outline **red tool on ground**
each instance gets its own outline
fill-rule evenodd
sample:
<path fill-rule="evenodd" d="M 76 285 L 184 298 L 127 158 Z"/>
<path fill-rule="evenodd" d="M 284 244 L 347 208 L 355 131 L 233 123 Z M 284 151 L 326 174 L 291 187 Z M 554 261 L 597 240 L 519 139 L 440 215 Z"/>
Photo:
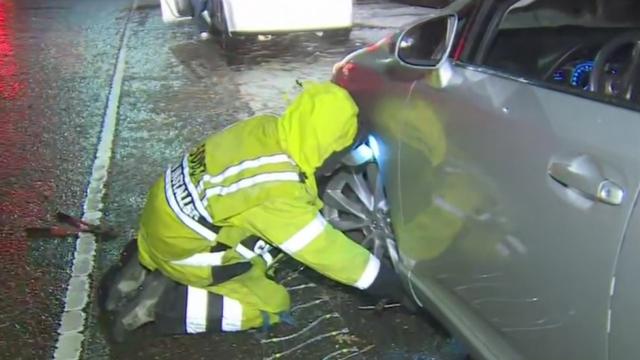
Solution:
<path fill-rule="evenodd" d="M 54 237 L 58 238 L 72 236 L 81 233 L 90 233 L 103 240 L 108 240 L 117 237 L 117 233 L 114 228 L 100 224 L 96 225 L 88 223 L 83 220 L 61 212 L 56 212 L 56 220 L 67 226 L 57 226 L 57 225 L 46 227 L 31 227 L 25 229 L 28 238 L 50 238 Z"/>

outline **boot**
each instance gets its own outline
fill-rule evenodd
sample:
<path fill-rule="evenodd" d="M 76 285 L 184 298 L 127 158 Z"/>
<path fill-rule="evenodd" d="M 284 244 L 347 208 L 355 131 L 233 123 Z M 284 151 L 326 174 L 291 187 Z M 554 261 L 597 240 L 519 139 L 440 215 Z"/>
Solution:
<path fill-rule="evenodd" d="M 156 306 L 165 289 L 172 281 L 168 278 L 158 271 L 154 271 L 145 278 L 140 291 L 136 294 L 134 298 L 126 302 L 117 312 L 114 317 L 112 331 L 113 339 L 117 342 L 123 342 L 129 333 L 143 325 L 155 320 Z"/>
<path fill-rule="evenodd" d="M 149 271 L 142 266 L 138 260 L 138 251 L 135 238 L 127 246 L 123 252 L 121 262 L 123 264 L 121 268 L 117 270 L 112 279 L 110 279 L 111 284 L 106 284 L 106 299 L 104 305 L 105 311 L 113 311 L 122 303 L 133 296 L 138 288 L 142 285 Z"/>

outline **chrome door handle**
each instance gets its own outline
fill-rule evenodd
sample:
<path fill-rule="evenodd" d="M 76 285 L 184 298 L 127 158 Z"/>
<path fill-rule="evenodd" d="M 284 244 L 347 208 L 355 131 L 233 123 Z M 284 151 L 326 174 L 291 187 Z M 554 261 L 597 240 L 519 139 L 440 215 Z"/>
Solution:
<path fill-rule="evenodd" d="M 548 168 L 548 175 L 554 180 L 570 188 L 577 190 L 583 195 L 594 200 L 611 205 L 620 205 L 624 198 L 624 189 L 613 181 L 604 177 L 601 170 L 590 156 L 586 155 L 581 155 L 568 161 L 552 161 Z"/>

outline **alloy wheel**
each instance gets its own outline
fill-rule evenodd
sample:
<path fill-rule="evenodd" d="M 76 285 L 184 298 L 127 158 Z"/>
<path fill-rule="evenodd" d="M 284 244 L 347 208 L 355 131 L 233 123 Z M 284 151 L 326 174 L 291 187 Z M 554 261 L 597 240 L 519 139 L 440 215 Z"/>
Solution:
<path fill-rule="evenodd" d="M 377 258 L 390 260 L 394 265 L 397 260 L 395 241 L 390 221 L 388 204 L 377 164 L 372 162 L 358 167 L 344 167 L 332 175 L 327 184 L 322 197 L 324 202 L 323 215 L 334 227 L 346 233 L 351 237 L 373 253 Z"/>

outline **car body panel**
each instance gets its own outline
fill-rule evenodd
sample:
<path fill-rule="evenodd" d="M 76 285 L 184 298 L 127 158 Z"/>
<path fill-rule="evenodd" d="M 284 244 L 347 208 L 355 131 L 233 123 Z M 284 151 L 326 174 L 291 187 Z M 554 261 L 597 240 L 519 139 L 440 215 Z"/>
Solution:
<path fill-rule="evenodd" d="M 213 0 L 213 16 L 210 16 L 215 27 L 221 30 L 225 30 L 231 33 L 245 33 L 266 34 L 283 32 L 316 31 L 335 29 L 347 29 L 352 27 L 353 15 L 353 7 L 352 0 Z"/>
<path fill-rule="evenodd" d="M 378 43 L 357 51 L 350 56 L 357 57 L 362 60 L 347 66 L 336 65 L 338 72 L 333 74 L 333 81 L 347 89 L 358 105 L 360 109 L 361 124 L 366 124 L 375 142 L 374 157 L 380 168 L 380 173 L 386 186 L 386 193 L 392 218 L 401 216 L 401 208 L 400 200 L 402 191 L 399 181 L 400 142 L 396 134 L 400 131 L 405 115 L 402 110 L 406 108 L 406 104 L 410 95 L 412 83 L 394 78 L 383 72 L 375 71 L 381 67 L 384 67 L 389 60 L 391 38 L 385 38 Z M 408 286 L 408 278 L 403 278 L 407 281 Z"/>
<path fill-rule="evenodd" d="M 452 60 L 435 69 L 420 69 L 404 65 L 393 54 L 392 46 L 378 46 L 354 53 L 336 66 L 334 80 L 360 99 L 362 115 L 382 144 L 394 144 L 385 161 L 395 165 L 382 168 L 391 201 L 391 215 L 401 256 L 399 269 L 417 300 L 464 340 L 478 359 L 608 359 L 634 358 L 634 317 L 623 318 L 639 304 L 640 292 L 632 285 L 637 256 L 620 253 L 627 224 L 640 182 L 640 163 L 637 157 L 640 116 L 633 106 L 623 106 L 585 94 L 578 94 L 474 65 Z M 595 187 L 586 193 L 578 183 L 558 181 L 557 167 L 579 175 L 579 180 L 611 181 L 625 192 L 620 205 L 614 205 L 598 200 Z M 392 111 L 381 111 L 379 102 L 406 96 Z M 638 241 L 637 229 L 631 228 L 624 246 L 634 250 L 630 237 Z M 444 69 L 449 75 L 445 84 L 431 81 Z M 440 14 L 444 14 L 470 1 L 459 1 Z M 619 280 L 614 276 L 620 255 Z M 497 23 L 481 18 L 482 24 Z M 476 42 L 486 42 L 481 36 Z"/>
<path fill-rule="evenodd" d="M 640 274 L 640 230 L 640 208 L 636 194 L 636 204 L 628 225 L 618 263 L 614 285 L 611 290 L 613 294 L 611 309 L 612 314 L 611 319 L 609 345 L 609 360 L 624 360 L 630 358 L 629 354 L 640 354 L 640 347 L 635 330 L 640 322 L 640 313 L 637 308 L 640 303 L 640 288 L 638 284 L 638 274 Z"/>
<path fill-rule="evenodd" d="M 632 197 L 627 195 L 619 207 L 593 201 L 550 178 L 548 172 L 551 161 L 568 162 L 585 154 L 598 166 L 604 179 L 613 179 L 628 192 L 636 190 L 640 177 L 636 140 L 640 125 L 636 112 L 470 69 L 456 68 L 454 83 L 445 89 L 434 89 L 424 82 L 416 84 L 411 99 L 427 109 L 420 123 L 403 132 L 414 136 L 422 128 L 432 133 L 436 127 L 441 134 L 421 135 L 427 149 L 416 149 L 404 141 L 401 146 L 402 219 L 394 219 L 400 251 L 412 260 L 412 281 L 435 280 L 500 332 L 527 358 L 563 359 L 574 358 L 606 359 L 607 328 L 611 281 L 627 218 L 632 206 Z M 415 164 L 428 164 L 421 169 Z"/>

